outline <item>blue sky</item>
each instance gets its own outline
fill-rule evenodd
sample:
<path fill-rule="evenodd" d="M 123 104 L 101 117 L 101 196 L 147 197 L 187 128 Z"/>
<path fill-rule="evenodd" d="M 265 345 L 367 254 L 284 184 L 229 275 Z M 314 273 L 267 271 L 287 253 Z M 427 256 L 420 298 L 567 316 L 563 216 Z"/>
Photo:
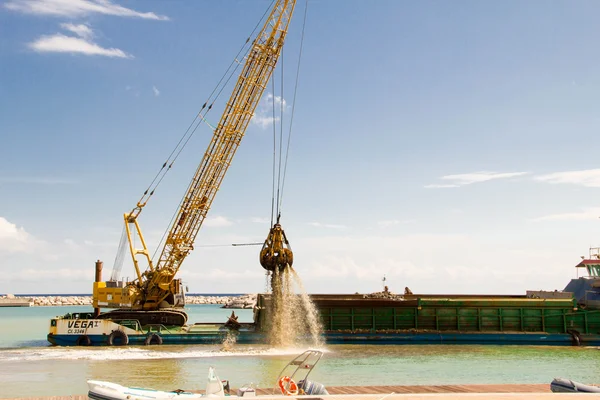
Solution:
<path fill-rule="evenodd" d="M 591 245 L 600 245 L 600 167 L 597 160 L 600 98 L 598 2 L 528 1 L 486 2 L 309 0 L 305 36 L 281 220 L 295 252 L 295 267 L 309 293 L 363 293 L 381 290 L 383 275 L 394 293 L 409 287 L 416 293 L 523 293 L 528 289 L 561 289 L 576 273 L 574 266 Z M 132 208 L 271 2 L 266 0 L 176 1 L 52 0 L 3 0 L 0 7 L 0 293 L 90 293 L 95 259 L 105 261 L 105 276 L 109 276 L 122 229 L 122 214 Z M 265 274 L 258 262 L 258 247 L 202 247 L 208 245 L 263 241 L 268 233 L 271 202 L 272 130 L 268 97 L 283 95 L 269 86 L 196 241 L 196 248 L 179 273 L 192 292 L 258 292 L 265 289 Z M 151 250 L 155 249 L 207 145 L 212 131 L 205 125 L 196 134 L 139 219 Z M 284 50 L 284 125 L 289 122 L 305 2 L 299 0 Z M 222 108 L 217 107 L 206 119 L 216 124 Z M 123 274 L 133 277 L 131 266 Z"/>

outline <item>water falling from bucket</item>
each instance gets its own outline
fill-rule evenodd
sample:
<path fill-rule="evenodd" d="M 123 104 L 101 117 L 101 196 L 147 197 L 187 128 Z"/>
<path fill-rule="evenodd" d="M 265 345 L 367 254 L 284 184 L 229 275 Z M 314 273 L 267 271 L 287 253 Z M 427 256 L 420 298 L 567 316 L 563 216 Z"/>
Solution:
<path fill-rule="evenodd" d="M 269 312 L 271 322 L 268 337 L 269 343 L 276 347 L 299 347 L 303 345 L 318 347 L 323 346 L 322 331 L 318 311 L 305 290 L 301 280 L 297 273 L 289 264 L 282 269 L 276 268 L 271 274 L 271 288 L 272 294 Z"/>

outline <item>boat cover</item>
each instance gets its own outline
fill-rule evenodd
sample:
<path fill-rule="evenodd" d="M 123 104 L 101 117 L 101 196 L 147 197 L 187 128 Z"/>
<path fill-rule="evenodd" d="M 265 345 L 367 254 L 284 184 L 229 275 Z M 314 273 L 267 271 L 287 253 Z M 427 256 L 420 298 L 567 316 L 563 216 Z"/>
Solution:
<path fill-rule="evenodd" d="M 560 378 L 555 378 L 551 383 L 550 387 L 552 392 L 564 392 L 571 393 L 575 392 L 586 393 L 600 393 L 600 386 L 587 385 L 577 382 L 572 381 L 568 379 Z"/>

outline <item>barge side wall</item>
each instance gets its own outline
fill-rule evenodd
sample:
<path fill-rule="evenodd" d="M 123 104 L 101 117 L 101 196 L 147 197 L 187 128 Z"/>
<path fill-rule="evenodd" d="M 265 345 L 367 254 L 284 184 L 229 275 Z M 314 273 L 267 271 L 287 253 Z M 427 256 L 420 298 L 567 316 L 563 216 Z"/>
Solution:
<path fill-rule="evenodd" d="M 360 295 L 310 295 L 319 311 L 322 325 L 329 341 L 335 341 L 337 336 L 342 341 L 347 341 L 349 337 L 367 334 L 404 334 L 406 340 L 413 342 L 419 339 L 414 337 L 414 333 L 429 334 L 443 333 L 454 341 L 461 342 L 461 336 L 478 343 L 495 337 L 494 341 L 502 342 L 508 339 L 506 334 L 512 334 L 516 341 L 535 342 L 542 339 L 534 339 L 532 334 L 548 338 L 552 335 L 559 335 L 550 340 L 557 342 L 571 341 L 588 342 L 594 337 L 600 338 L 600 310 L 579 309 L 574 299 L 531 299 L 524 296 L 418 296 L 407 296 L 403 299 L 370 299 Z M 258 295 L 256 322 L 259 330 L 268 329 L 270 295 Z M 519 337 L 514 334 L 526 334 Z"/>

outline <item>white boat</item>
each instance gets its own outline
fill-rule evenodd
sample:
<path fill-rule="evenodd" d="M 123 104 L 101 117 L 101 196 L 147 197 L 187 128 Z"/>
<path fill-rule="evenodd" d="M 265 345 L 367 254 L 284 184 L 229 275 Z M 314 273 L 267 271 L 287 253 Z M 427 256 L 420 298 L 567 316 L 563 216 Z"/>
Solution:
<path fill-rule="evenodd" d="M 181 390 L 167 391 L 161 391 L 152 389 L 128 387 L 116 383 L 93 380 L 88 380 L 88 398 L 95 400 L 144 400 L 155 399 L 159 400 L 178 399 L 197 399 L 211 397 L 221 397 L 225 396 L 229 398 L 256 397 L 256 390 L 251 386 L 243 386 L 233 395 L 229 395 L 229 382 L 220 380 L 213 367 L 209 367 L 207 386 L 204 394 Z M 325 395 L 329 393 L 322 384 L 307 380 L 308 376 L 323 355 L 322 351 L 312 350 L 307 350 L 288 363 L 283 369 L 277 378 L 275 387 L 272 394 L 277 395 Z"/>
<path fill-rule="evenodd" d="M 223 382 L 220 381 L 213 367 L 209 367 L 208 380 L 205 394 L 195 393 L 182 390 L 168 391 L 162 391 L 151 389 L 126 387 L 115 383 L 102 381 L 90 380 L 87 381 L 89 390 L 88 397 L 95 400 L 137 400 L 160 399 L 196 399 L 210 397 L 222 397 L 225 395 Z"/>
<path fill-rule="evenodd" d="M 127 387 L 114 383 L 101 381 L 87 380 L 89 390 L 88 397 L 95 400 L 137 400 L 160 399 L 197 399 L 207 397 L 201 394 L 182 391 L 173 391 L 169 392 L 153 390 L 154 389 L 133 388 Z"/>

